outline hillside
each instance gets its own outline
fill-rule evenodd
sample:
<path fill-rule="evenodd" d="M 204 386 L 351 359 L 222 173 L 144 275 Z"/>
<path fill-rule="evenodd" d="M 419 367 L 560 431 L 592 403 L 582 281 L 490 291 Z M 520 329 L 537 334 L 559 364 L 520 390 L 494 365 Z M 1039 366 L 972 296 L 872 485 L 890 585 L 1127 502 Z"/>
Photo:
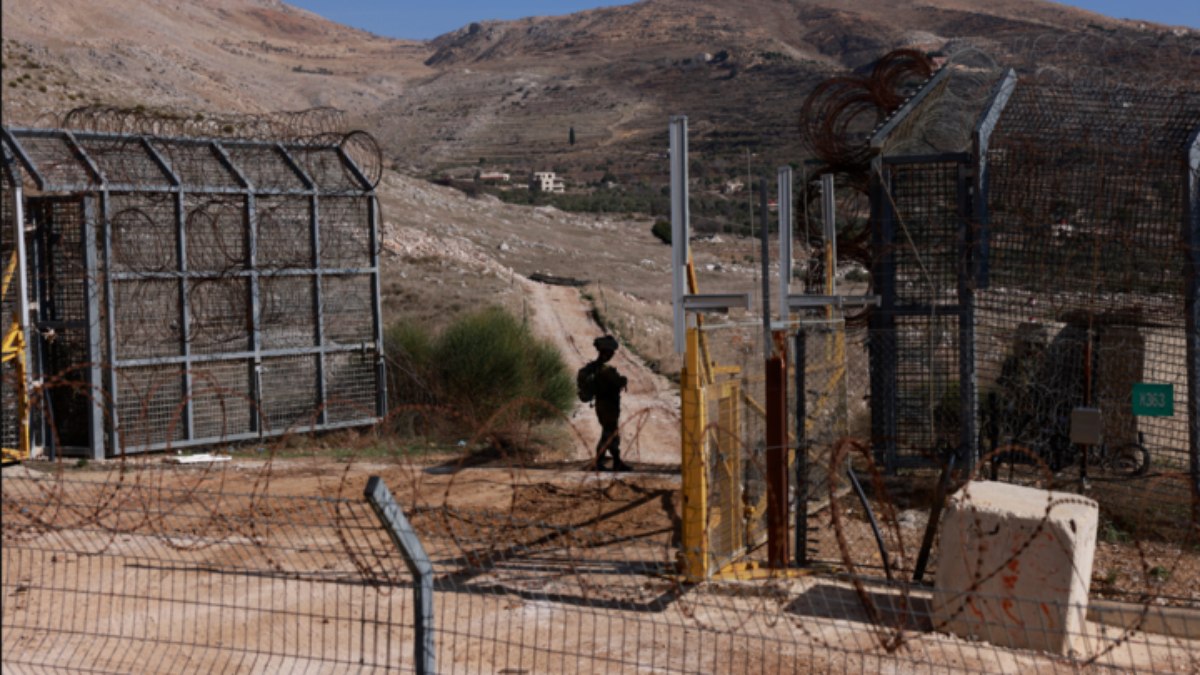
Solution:
<path fill-rule="evenodd" d="M 433 72 L 421 63 L 430 53 L 426 44 L 386 39 L 340 25 L 274 0 L 207 0 L 198 3 L 163 0 L 14 0 L 3 3 L 4 119 L 6 124 L 49 122 L 66 110 L 88 104 L 181 108 L 187 110 L 253 113 L 331 106 L 353 112 L 373 110 L 404 93 L 408 82 Z"/>
<path fill-rule="evenodd" d="M 713 173 L 738 173 L 752 153 L 761 167 L 798 159 L 797 115 L 804 96 L 821 78 L 865 66 L 894 47 L 909 46 L 952 52 L 977 48 L 1006 65 L 1059 68 L 1096 60 L 1097 52 L 1115 51 L 1105 66 L 1154 67 L 1156 53 L 1167 43 L 1200 44 L 1200 34 L 1110 19 L 1041 0 L 934 0 L 912 5 L 873 0 L 749 0 L 735 4 L 689 0 L 655 0 L 562 16 L 471 24 L 427 42 L 393 40 L 341 26 L 276 0 L 218 0 L 180 3 L 173 0 L 13 0 L 3 4 L 5 123 L 53 123 L 66 110 L 87 104 L 181 108 L 187 110 L 255 113 L 325 106 L 341 107 L 382 141 L 389 161 L 414 172 L 480 165 L 517 171 L 558 168 L 580 181 L 607 171 L 627 182 L 662 175 L 666 118 L 684 112 L 692 119 L 693 149 Z"/>
<path fill-rule="evenodd" d="M 1153 66 L 1163 44 L 1181 40 L 1200 45 L 1200 34 L 1177 36 L 1165 28 L 1118 21 L 1041 0 L 942 0 L 912 5 L 871 0 L 839 1 L 761 0 L 733 3 L 650 0 L 638 4 L 555 17 L 472 24 L 435 40 L 429 66 L 437 72 L 382 109 L 380 131 L 400 163 L 422 169 L 482 164 L 513 169 L 558 168 L 584 178 L 606 170 L 626 183 L 662 174 L 666 121 L 671 114 L 687 113 L 691 121 L 693 155 L 703 159 L 701 170 L 721 175 L 743 173 L 748 159 L 761 168 L 800 159 L 797 117 L 803 100 L 817 81 L 864 66 L 901 45 L 948 53 L 980 49 L 989 60 L 1032 70 L 1048 65 L 1066 69 L 1101 59 L 1108 68 Z M 573 128 L 577 143 L 568 143 Z"/>

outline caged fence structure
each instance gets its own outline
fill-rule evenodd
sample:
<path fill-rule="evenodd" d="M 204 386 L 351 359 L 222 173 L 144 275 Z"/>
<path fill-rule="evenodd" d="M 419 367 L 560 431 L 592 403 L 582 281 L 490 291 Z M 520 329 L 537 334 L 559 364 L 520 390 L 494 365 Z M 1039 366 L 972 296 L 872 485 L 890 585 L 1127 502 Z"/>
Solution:
<path fill-rule="evenodd" d="M 878 306 L 842 312 L 826 306 L 779 318 L 770 328 L 795 338 L 775 347 L 791 369 L 786 440 L 770 441 L 768 377 L 762 372 L 762 326 L 690 316 L 684 384 L 684 505 L 683 554 L 695 579 L 738 575 L 763 558 L 762 543 L 769 543 L 771 476 L 788 475 L 795 564 L 834 564 L 864 573 L 924 583 L 947 552 L 939 550 L 938 521 L 945 498 L 970 479 L 988 479 L 1082 493 L 1098 502 L 1101 524 L 1097 569 L 1087 583 L 1098 598 L 1143 599 L 1195 609 L 1200 535 L 1200 329 L 1196 316 L 1200 289 L 1200 96 L 1191 82 L 1149 89 L 1068 84 L 1002 70 L 971 52 L 938 71 L 920 64 L 921 54 L 904 51 L 879 60 L 875 74 L 837 79 L 815 90 L 805 109 L 819 176 L 836 173 L 848 213 L 838 224 L 842 259 L 866 265 Z M 694 314 L 736 306 L 732 295 L 679 295 L 676 306 Z M 809 228 L 810 262 L 830 255 L 831 240 Z M 818 277 L 833 275 L 819 264 L 808 269 L 809 293 L 831 293 Z M 787 461 L 772 469 L 770 455 L 785 446 Z M 856 137 L 854 127 L 864 116 L 877 121 Z M 782 557 L 767 553 L 769 567 L 780 569 Z M 676 273 L 687 264 L 676 252 Z"/>
<path fill-rule="evenodd" d="M 1010 77 L 1003 80 L 977 131 L 975 155 L 882 156 L 876 179 L 875 283 L 885 302 L 873 325 L 893 335 L 896 367 L 879 374 L 880 409 L 875 430 L 889 468 L 928 462 L 927 450 L 948 443 L 967 446 L 975 457 L 1005 445 L 1022 444 L 1060 470 L 1068 458 L 1055 447 L 1067 436 L 1071 409 L 1085 405 L 1102 410 L 1105 442 L 1112 447 L 1141 443 L 1150 456 L 1128 458 L 1128 473 L 1144 475 L 1151 466 L 1180 470 L 1199 454 L 1193 381 L 1198 353 L 1187 337 L 1195 335 L 1196 257 L 1196 134 L 1200 126 L 1200 95 L 1193 92 L 1170 94 L 1063 89 Z M 1150 412 L 1135 408 L 1134 389 L 1140 383 L 1164 386 L 1178 406 Z"/>
<path fill-rule="evenodd" d="M 1097 87 L 994 71 L 985 94 L 964 102 L 954 78 L 978 80 L 978 69 L 948 67 L 932 75 L 906 103 L 881 121 L 865 144 L 874 151 L 857 160 L 858 186 L 869 186 L 871 214 L 866 258 L 880 306 L 865 313 L 870 367 L 870 466 L 885 476 L 955 465 L 959 475 L 1084 491 L 1099 502 L 1107 538 L 1142 569 L 1092 583 L 1095 590 L 1138 595 L 1160 560 L 1183 576 L 1200 574 L 1193 543 L 1200 537 L 1200 334 L 1200 93 L 1191 88 Z M 946 125 L 945 107 L 971 111 L 968 124 Z M 827 161 L 827 172 L 847 172 L 848 161 Z M 1176 601 L 1195 605 L 1183 587 Z"/>
<path fill-rule="evenodd" d="M 51 452 L 96 457 L 260 438 L 292 429 L 327 429 L 372 423 L 385 409 L 378 265 L 378 206 L 372 191 L 378 176 L 367 176 L 348 152 L 363 144 L 362 133 L 278 142 L 260 139 L 183 137 L 59 129 L 3 129 L 2 242 L 5 259 L 16 261 L 25 292 L 5 281 L 5 322 L 20 323 L 26 348 L 24 377 L 5 357 L 5 431 L 20 427 L 28 406 L 34 443 Z"/>

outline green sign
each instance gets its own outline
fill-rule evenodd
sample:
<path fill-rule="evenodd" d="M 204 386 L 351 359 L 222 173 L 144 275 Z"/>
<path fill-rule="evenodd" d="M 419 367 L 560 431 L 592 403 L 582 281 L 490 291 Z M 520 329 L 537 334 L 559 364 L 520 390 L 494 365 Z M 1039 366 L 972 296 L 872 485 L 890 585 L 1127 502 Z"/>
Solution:
<path fill-rule="evenodd" d="M 1138 383 L 1133 385 L 1132 396 L 1133 415 L 1168 417 L 1174 415 L 1174 399 L 1173 384 L 1160 384 Z"/>

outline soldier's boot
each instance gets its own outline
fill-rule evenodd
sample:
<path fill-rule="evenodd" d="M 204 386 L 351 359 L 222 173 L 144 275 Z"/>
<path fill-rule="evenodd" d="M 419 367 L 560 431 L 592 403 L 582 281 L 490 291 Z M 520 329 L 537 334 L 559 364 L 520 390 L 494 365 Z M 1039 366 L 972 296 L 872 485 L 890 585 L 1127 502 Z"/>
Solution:
<path fill-rule="evenodd" d="M 625 463 L 621 460 L 619 447 L 615 445 L 610 449 L 610 453 L 613 457 L 613 462 L 612 471 L 621 472 L 628 472 L 634 470 L 631 466 Z"/>

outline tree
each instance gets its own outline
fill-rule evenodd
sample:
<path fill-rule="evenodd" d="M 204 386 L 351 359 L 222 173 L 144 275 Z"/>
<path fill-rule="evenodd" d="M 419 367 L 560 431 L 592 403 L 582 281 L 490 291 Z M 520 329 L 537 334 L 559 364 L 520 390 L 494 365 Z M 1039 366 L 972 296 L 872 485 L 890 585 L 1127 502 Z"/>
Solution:
<path fill-rule="evenodd" d="M 572 125 L 569 130 L 569 144 L 573 146 L 576 141 L 576 136 L 575 131 Z"/>

